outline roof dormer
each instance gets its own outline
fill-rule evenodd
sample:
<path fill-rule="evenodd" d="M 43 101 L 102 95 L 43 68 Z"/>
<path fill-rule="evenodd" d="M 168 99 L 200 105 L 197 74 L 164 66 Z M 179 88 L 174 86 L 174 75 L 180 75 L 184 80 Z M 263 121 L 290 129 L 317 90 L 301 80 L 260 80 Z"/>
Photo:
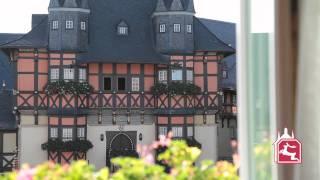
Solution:
<path fill-rule="evenodd" d="M 60 1 L 58 0 L 50 0 L 49 8 L 58 8 L 62 5 L 60 5 Z"/>
<path fill-rule="evenodd" d="M 156 12 L 166 12 L 167 10 L 166 6 L 165 5 L 164 0 L 158 0 L 157 5 L 155 11 Z"/>

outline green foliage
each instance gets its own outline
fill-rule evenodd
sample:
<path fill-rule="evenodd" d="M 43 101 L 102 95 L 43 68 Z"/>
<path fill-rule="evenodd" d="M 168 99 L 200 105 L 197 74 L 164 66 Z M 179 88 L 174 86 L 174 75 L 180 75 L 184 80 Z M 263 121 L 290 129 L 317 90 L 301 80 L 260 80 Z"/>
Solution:
<path fill-rule="evenodd" d="M 201 88 L 191 83 L 173 82 L 172 82 L 168 84 L 158 83 L 156 83 L 151 89 L 152 93 L 157 96 L 165 94 L 169 94 L 173 96 L 178 95 L 195 95 L 200 93 L 201 92 Z"/>
<path fill-rule="evenodd" d="M 85 94 L 89 93 L 94 89 L 86 82 L 80 82 L 68 81 L 70 82 L 62 81 L 58 81 L 56 82 L 52 82 L 48 83 L 45 90 L 50 94 Z"/>
<path fill-rule="evenodd" d="M 86 152 L 93 147 L 92 143 L 88 140 L 84 140 L 66 141 L 65 142 L 63 141 L 58 139 L 52 140 L 54 139 L 50 139 L 47 143 L 42 144 L 45 150 L 51 151 L 55 151 L 74 152 Z"/>
<path fill-rule="evenodd" d="M 256 164 L 256 179 L 271 179 L 271 171 L 272 163 L 271 165 L 272 159 L 272 144 L 270 140 L 265 139 L 264 141 L 254 146 L 254 157 Z"/>
<path fill-rule="evenodd" d="M 166 172 L 164 167 L 145 160 L 143 157 L 141 159 L 125 157 L 120 157 L 112 159 L 112 164 L 120 168 L 114 173 L 109 175 L 109 171 L 106 167 L 95 174 L 93 165 L 89 165 L 84 161 L 73 162 L 70 166 L 66 165 L 62 166 L 57 164 L 47 163 L 40 165 L 33 169 L 24 166 L 20 171 L 6 174 L 0 176 L 0 180 L 12 180 L 16 179 L 31 180 L 40 180 L 44 179 L 49 180 L 124 180 L 238 180 L 237 169 L 230 163 L 224 161 L 215 164 L 211 161 L 203 161 L 200 166 L 195 166 L 196 161 L 200 155 L 201 151 L 195 147 L 188 147 L 184 141 L 174 141 L 163 139 L 154 143 L 151 147 L 157 146 L 158 147 L 167 144 L 167 150 L 158 156 L 158 160 L 159 160 L 171 167 L 170 173 Z"/>

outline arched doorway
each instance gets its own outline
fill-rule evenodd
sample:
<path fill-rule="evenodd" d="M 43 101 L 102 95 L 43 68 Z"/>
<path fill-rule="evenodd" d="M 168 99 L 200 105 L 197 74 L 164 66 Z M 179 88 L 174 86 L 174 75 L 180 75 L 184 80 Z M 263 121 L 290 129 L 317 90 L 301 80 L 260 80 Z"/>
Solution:
<path fill-rule="evenodd" d="M 107 134 L 109 133 L 109 140 L 107 143 L 107 152 L 106 150 L 107 155 L 106 164 L 111 170 L 112 171 L 117 170 L 115 169 L 117 168 L 112 165 L 111 160 L 112 158 L 121 157 L 138 157 L 138 155 L 136 151 L 136 132 L 109 132 Z"/>

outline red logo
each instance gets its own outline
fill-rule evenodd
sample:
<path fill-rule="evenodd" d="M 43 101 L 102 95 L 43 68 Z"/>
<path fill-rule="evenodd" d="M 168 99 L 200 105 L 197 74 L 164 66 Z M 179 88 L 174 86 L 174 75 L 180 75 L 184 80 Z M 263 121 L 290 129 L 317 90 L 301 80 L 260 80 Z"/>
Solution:
<path fill-rule="evenodd" d="M 302 156 L 301 145 L 300 141 L 298 140 L 294 137 L 294 133 L 292 131 L 291 137 L 288 133 L 288 129 L 286 128 L 284 129 L 284 133 L 281 137 L 279 131 L 278 133 L 278 137 L 275 143 L 274 144 L 274 148 L 275 162 L 281 164 L 300 164 L 302 160 Z"/>

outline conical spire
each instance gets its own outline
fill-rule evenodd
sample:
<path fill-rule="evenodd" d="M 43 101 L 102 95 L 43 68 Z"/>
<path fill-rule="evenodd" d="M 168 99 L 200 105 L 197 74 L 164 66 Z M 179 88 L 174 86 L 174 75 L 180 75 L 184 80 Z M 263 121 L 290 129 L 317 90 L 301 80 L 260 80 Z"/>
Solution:
<path fill-rule="evenodd" d="M 89 5 L 88 0 L 81 0 L 81 4 L 80 7 L 84 9 L 89 9 Z"/>
<path fill-rule="evenodd" d="M 187 10 L 185 11 L 195 13 L 194 2 L 193 0 L 189 0 L 189 5 L 188 3 Z"/>
<path fill-rule="evenodd" d="M 55 8 L 60 7 L 60 3 L 59 0 L 50 0 L 49 8 Z"/>
<path fill-rule="evenodd" d="M 181 0 L 173 0 L 173 2 L 172 2 L 170 10 L 173 11 L 183 11 L 184 9 L 182 5 Z"/>
<path fill-rule="evenodd" d="M 76 0 L 65 0 L 63 7 L 72 8 L 77 8 L 78 6 Z"/>
<path fill-rule="evenodd" d="M 165 5 L 163 0 L 158 0 L 157 5 L 155 11 L 156 12 L 163 12 L 167 11 L 167 9 Z"/>

